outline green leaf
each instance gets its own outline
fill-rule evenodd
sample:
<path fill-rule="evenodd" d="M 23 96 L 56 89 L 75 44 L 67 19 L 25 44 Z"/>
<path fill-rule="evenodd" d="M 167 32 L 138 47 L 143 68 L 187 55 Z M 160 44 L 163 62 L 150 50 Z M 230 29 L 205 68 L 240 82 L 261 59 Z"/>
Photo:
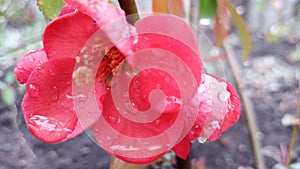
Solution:
<path fill-rule="evenodd" d="M 244 51 L 243 56 L 243 61 L 245 62 L 249 57 L 251 53 L 252 48 L 252 44 L 251 37 L 247 29 L 247 27 L 242 17 L 237 13 L 235 9 L 230 3 L 228 0 L 224 0 L 225 4 L 230 12 L 232 17 L 232 21 L 234 25 L 235 26 L 238 33 L 241 38 L 242 42 L 242 47 Z"/>
<path fill-rule="evenodd" d="M 217 0 L 200 0 L 199 7 L 200 11 L 199 14 L 201 18 L 210 18 L 210 19 L 214 18 L 216 14 L 217 4 Z"/>
<path fill-rule="evenodd" d="M 1 99 L 5 105 L 6 104 L 8 106 L 12 105 L 12 103 L 13 105 L 16 99 L 16 92 L 13 87 L 9 86 L 8 86 L 2 90 L 1 95 Z"/>
<path fill-rule="evenodd" d="M 58 15 L 62 7 L 66 5 L 65 4 L 62 0 L 37 0 L 37 3 L 40 9 L 44 14 L 46 17 L 52 20 L 56 18 L 57 18 Z"/>

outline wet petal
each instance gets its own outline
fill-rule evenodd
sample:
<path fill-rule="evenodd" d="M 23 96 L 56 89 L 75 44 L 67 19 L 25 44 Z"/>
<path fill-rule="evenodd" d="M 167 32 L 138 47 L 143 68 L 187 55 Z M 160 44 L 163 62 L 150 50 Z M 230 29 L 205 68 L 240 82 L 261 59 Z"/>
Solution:
<path fill-rule="evenodd" d="M 26 83 L 28 78 L 33 70 L 38 66 L 43 63 L 47 61 L 47 57 L 45 52 L 42 48 L 41 50 L 36 50 L 28 52 L 20 61 L 17 65 L 14 71 L 15 76 L 18 81 L 22 84 Z"/>
<path fill-rule="evenodd" d="M 64 0 L 69 4 L 80 11 L 86 14 L 95 20 L 97 25 L 103 30 L 106 34 L 114 45 L 118 48 L 121 53 L 126 56 L 130 54 L 131 50 L 131 40 L 127 39 L 135 30 L 132 25 L 127 22 L 124 11 L 118 7 L 113 5 L 106 0 Z M 123 41 L 123 44 L 118 42 Z"/>
<path fill-rule="evenodd" d="M 165 35 L 181 41 L 186 45 L 190 47 L 198 54 L 199 50 L 197 38 L 190 26 L 181 18 L 173 15 L 160 14 L 156 14 L 152 16 L 148 16 L 136 22 L 135 25 L 136 28 L 138 33 L 142 34 L 143 33 L 152 33 Z"/>
<path fill-rule="evenodd" d="M 60 12 L 58 16 L 59 17 L 60 17 L 66 14 L 72 13 L 76 11 L 76 9 L 69 5 L 67 5 L 63 7 Z"/>
<path fill-rule="evenodd" d="M 67 3 L 73 7 L 84 13 L 94 19 L 100 27 L 101 27 L 109 23 L 119 19 L 125 16 L 125 15 L 124 11 L 119 8 L 118 8 L 111 4 L 106 0 L 63 0 Z"/>
<path fill-rule="evenodd" d="M 229 83 L 213 75 L 207 73 L 203 73 L 202 83 L 198 89 L 198 93 L 201 97 L 199 107 L 199 112 L 197 120 L 194 126 L 189 135 L 190 139 L 192 140 L 201 136 L 207 139 L 211 140 L 215 140 L 219 138 L 221 134 L 231 126 L 239 119 L 240 113 L 240 100 L 233 86 Z"/>
<path fill-rule="evenodd" d="M 62 58 L 74 58 L 79 55 L 80 52 L 83 48 L 86 42 L 98 29 L 92 18 L 80 12 L 71 13 L 62 16 L 48 24 L 44 32 L 43 36 L 43 40 L 44 46 L 47 56 L 49 60 L 53 59 Z"/>
<path fill-rule="evenodd" d="M 187 159 L 190 152 L 191 142 L 190 142 L 191 140 L 187 137 L 186 137 L 172 149 L 178 157 L 179 157 L 186 160 Z"/>
<path fill-rule="evenodd" d="M 22 108 L 27 126 L 36 137 L 43 141 L 52 143 L 64 141 L 74 137 L 83 131 L 84 129 L 79 122 L 73 105 L 72 88 L 72 75 L 75 63 L 75 59 L 60 59 L 56 60 L 53 60 L 46 62 L 35 69 L 27 80 L 26 89 L 27 92 L 23 100 Z"/>

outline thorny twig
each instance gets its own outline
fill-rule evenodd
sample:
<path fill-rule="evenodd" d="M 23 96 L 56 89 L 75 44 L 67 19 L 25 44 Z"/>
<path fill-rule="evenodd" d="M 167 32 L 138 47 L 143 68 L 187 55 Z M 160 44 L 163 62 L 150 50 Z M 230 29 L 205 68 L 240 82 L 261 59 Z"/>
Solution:
<path fill-rule="evenodd" d="M 239 65 L 232 47 L 230 42 L 229 42 L 228 38 L 226 38 L 224 44 L 224 46 L 228 59 L 234 78 L 237 83 L 238 90 L 240 91 L 241 100 L 242 100 L 248 125 L 249 130 L 253 148 L 257 169 L 266 169 L 265 161 L 261 152 L 261 143 L 260 139 L 256 137 L 257 133 L 259 132 L 259 128 L 256 119 L 256 117 L 253 105 L 251 100 L 245 91 L 245 84 L 242 77 Z"/>

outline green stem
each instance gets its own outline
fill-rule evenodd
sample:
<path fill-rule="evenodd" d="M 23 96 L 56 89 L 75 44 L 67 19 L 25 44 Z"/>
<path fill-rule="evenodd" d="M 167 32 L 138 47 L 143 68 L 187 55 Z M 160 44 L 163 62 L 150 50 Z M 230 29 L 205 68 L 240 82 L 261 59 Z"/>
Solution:
<path fill-rule="evenodd" d="M 118 0 L 119 3 L 121 8 L 124 10 L 127 16 L 129 15 L 131 16 L 127 17 L 127 21 L 132 24 L 134 24 L 139 18 L 137 7 L 135 1 L 136 0 Z"/>
<path fill-rule="evenodd" d="M 291 155 L 293 150 L 294 151 L 295 144 L 297 139 L 299 129 L 299 125 L 293 125 L 293 129 L 290 142 L 288 154 L 287 159 L 285 165 L 286 167 L 290 164 L 291 160 Z M 298 100 L 297 109 L 296 118 L 300 119 L 300 80 L 299 83 L 298 96 Z"/>

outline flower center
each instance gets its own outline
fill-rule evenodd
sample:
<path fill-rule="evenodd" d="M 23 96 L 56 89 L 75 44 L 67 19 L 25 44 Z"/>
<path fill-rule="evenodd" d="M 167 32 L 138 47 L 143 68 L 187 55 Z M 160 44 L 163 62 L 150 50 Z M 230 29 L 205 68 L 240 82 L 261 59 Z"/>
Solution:
<path fill-rule="evenodd" d="M 116 47 L 112 47 L 105 55 L 103 59 L 100 64 L 100 67 L 98 71 L 97 76 L 99 80 L 99 82 L 105 81 L 107 87 L 111 87 L 111 81 L 112 77 L 120 64 L 125 58 L 122 54 L 121 51 L 120 53 Z"/>

